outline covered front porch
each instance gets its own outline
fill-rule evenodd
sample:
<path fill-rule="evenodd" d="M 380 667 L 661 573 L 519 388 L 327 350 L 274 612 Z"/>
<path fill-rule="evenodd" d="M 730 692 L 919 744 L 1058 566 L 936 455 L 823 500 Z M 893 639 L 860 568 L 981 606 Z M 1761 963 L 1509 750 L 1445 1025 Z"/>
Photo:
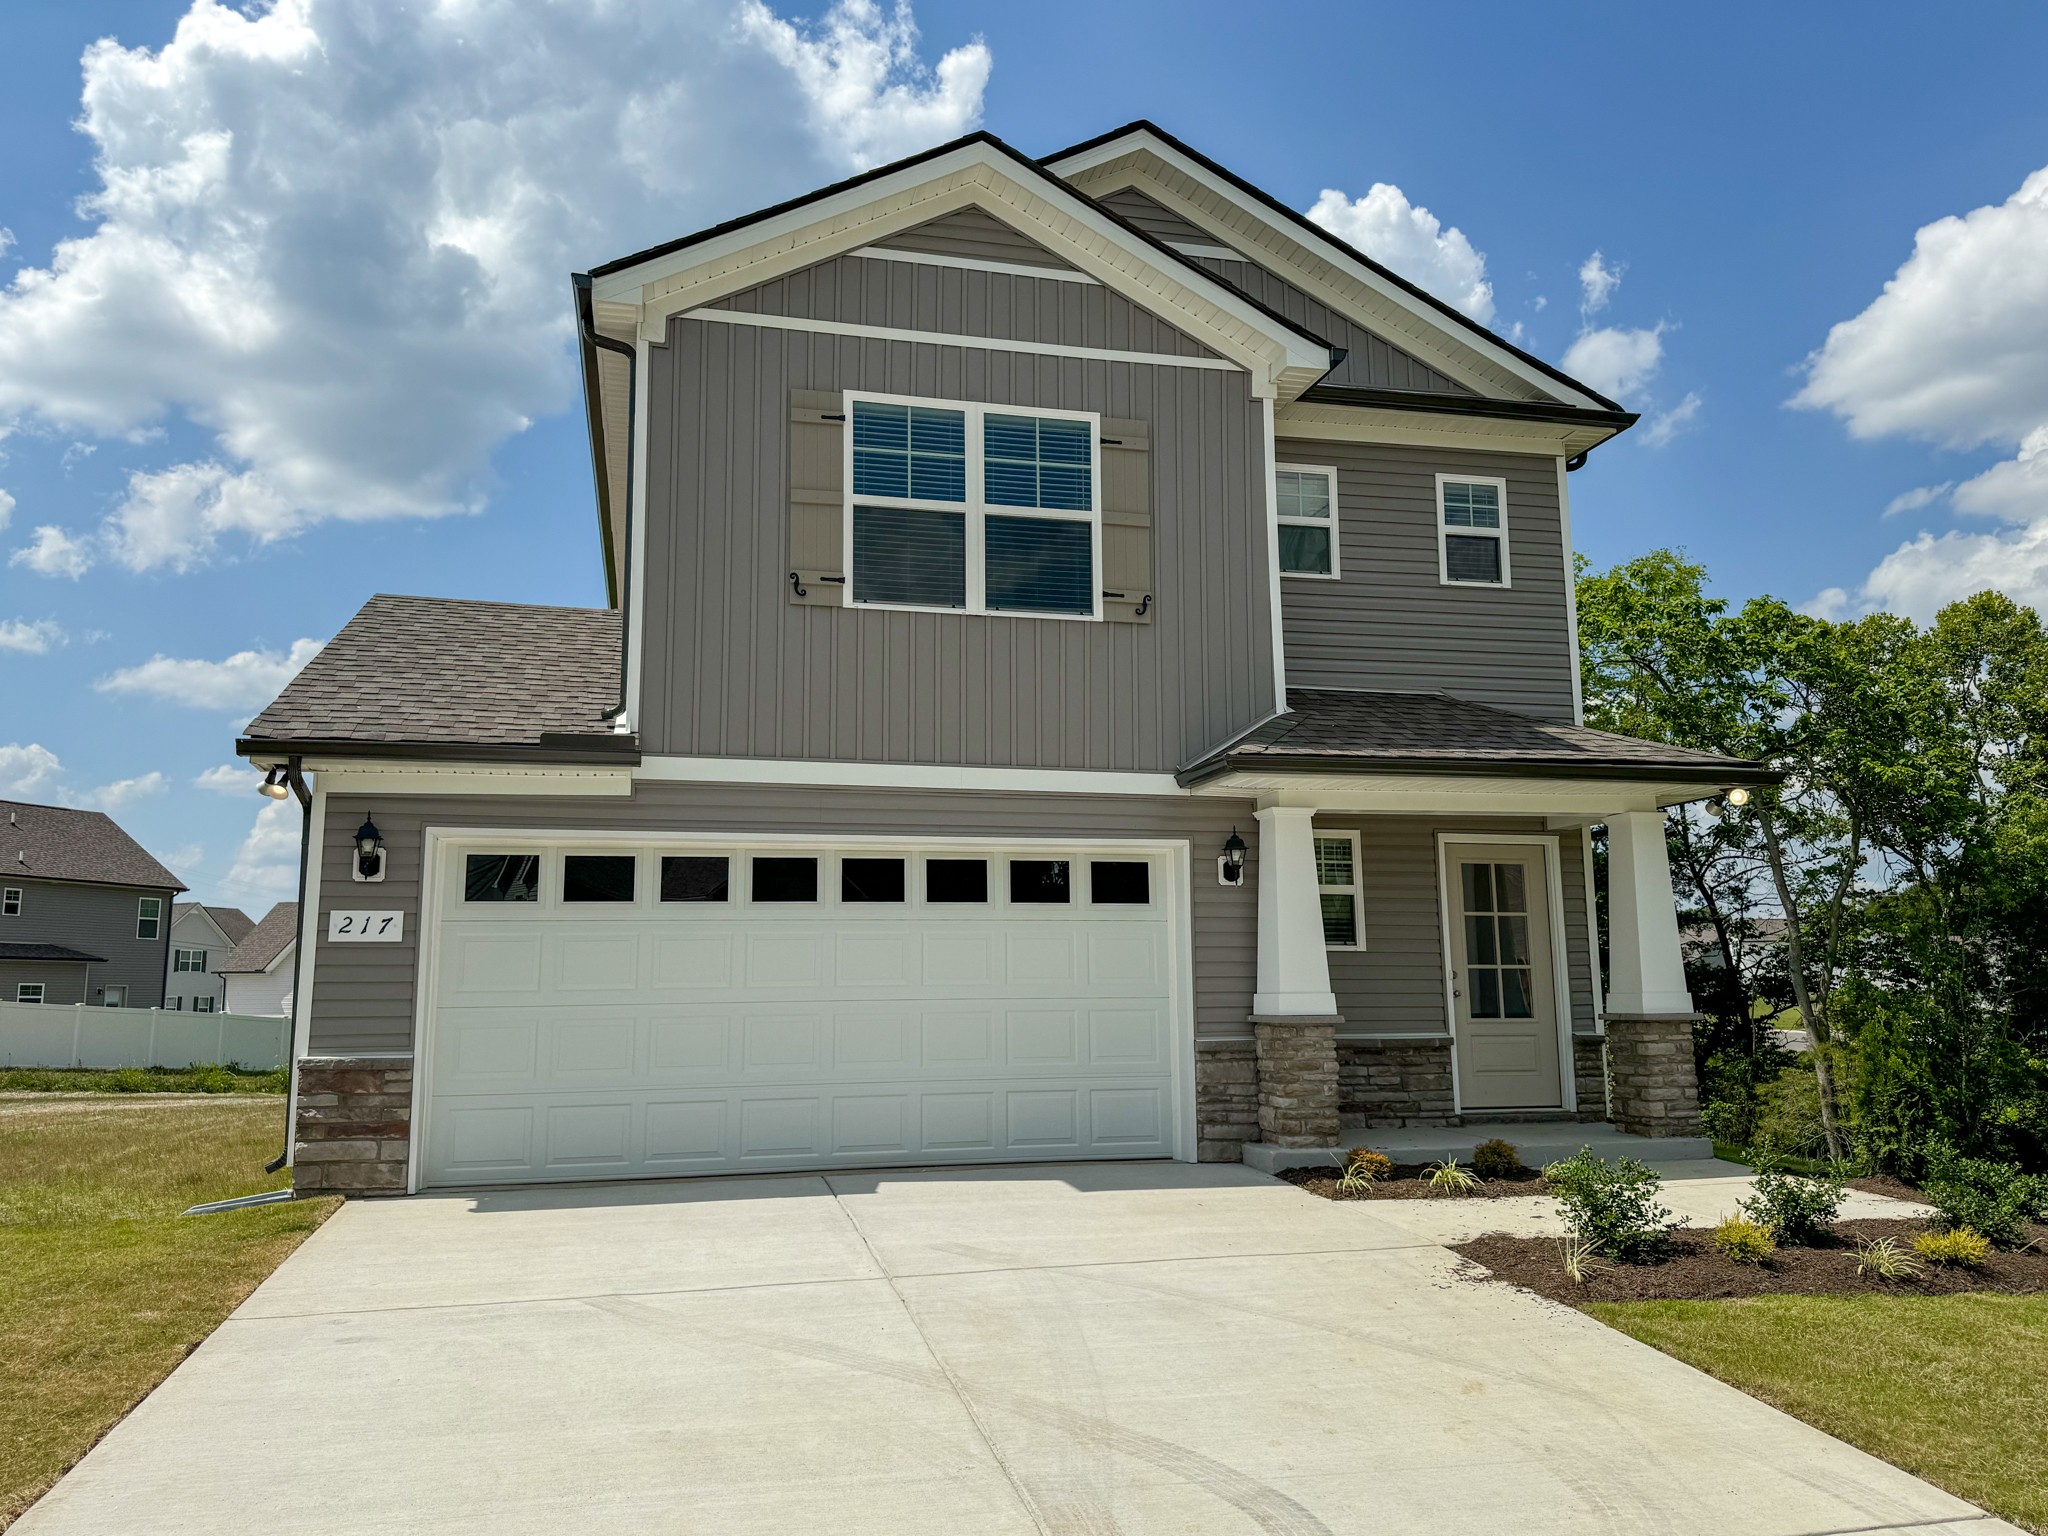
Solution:
<path fill-rule="evenodd" d="M 1603 1120 L 1625 1135 L 1692 1142 L 1658 1151 L 1703 1156 L 1691 1043 L 1694 1009 L 1686 986 L 1664 837 L 1664 807 L 1769 781 L 1760 766 L 1529 718 L 1441 696 L 1305 690 L 1290 695 L 1290 711 L 1182 776 L 1197 793 L 1251 801 L 1256 811 L 1257 990 L 1243 1037 L 1203 1041 L 1198 1066 L 1205 1157 L 1240 1157 L 1263 1169 L 1327 1160 L 1338 1146 L 1427 1140 L 1435 1156 L 1468 1154 L 1472 1143 L 1498 1133 L 1547 1155 L 1552 1141 L 1569 1151 Z M 1593 827 L 1607 828 L 1608 952 L 1603 966 L 1594 911 Z"/>

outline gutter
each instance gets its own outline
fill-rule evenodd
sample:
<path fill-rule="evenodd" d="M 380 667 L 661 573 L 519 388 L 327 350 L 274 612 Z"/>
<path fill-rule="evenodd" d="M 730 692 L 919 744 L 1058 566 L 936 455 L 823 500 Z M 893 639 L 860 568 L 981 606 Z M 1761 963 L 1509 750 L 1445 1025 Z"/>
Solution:
<path fill-rule="evenodd" d="M 236 755 L 247 758 L 313 757 L 383 759 L 543 766 L 552 765 L 637 766 L 642 761 L 636 738 L 626 734 L 542 733 L 537 744 L 497 743 L 439 743 L 305 739 L 278 741 L 244 738 L 236 742 Z"/>
<path fill-rule="evenodd" d="M 1388 409 L 1605 428 L 1616 434 L 1636 424 L 1640 414 L 1623 410 L 1596 410 L 1543 401 L 1521 401 L 1318 383 L 1299 396 L 1299 403 Z"/>
<path fill-rule="evenodd" d="M 621 616 L 619 701 L 599 717 L 614 721 L 628 713 L 627 674 L 630 652 L 631 563 L 633 544 L 633 490 L 635 475 L 638 352 L 635 346 L 596 331 L 591 273 L 571 274 L 582 345 L 584 382 L 608 587 Z M 595 355 L 597 348 L 620 355 L 627 360 L 626 445 L 626 502 L 619 546 L 623 553 L 623 569 L 614 561 L 610 531 L 611 513 L 609 483 L 603 446 L 602 411 Z"/>
<path fill-rule="evenodd" d="M 1272 771 L 1358 777 L 1396 776 L 1420 773 L 1483 778 L 1563 776 L 1582 779 L 1654 782 L 1692 780 L 1719 785 L 1775 785 L 1783 781 L 1783 772 L 1742 760 L 1729 760 L 1726 765 L 1589 763 L 1550 759 L 1373 758 L 1365 761 L 1294 753 L 1225 754 L 1175 774 L 1183 788 L 1192 788 L 1232 772 Z"/>

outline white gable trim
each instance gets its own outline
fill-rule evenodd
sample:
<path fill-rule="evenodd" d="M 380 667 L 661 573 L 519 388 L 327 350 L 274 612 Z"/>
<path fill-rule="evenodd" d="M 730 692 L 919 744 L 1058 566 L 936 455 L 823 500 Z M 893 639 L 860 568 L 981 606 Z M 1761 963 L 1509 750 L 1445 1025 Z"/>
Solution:
<path fill-rule="evenodd" d="M 848 254 L 856 257 L 921 265 L 960 268 L 1011 276 L 1063 281 L 1087 285 L 1099 285 L 1099 280 L 1084 273 L 1061 267 L 1036 266 L 1018 262 L 1003 262 L 928 252 L 868 246 L 856 249 Z"/>
<path fill-rule="evenodd" d="M 742 311 L 705 308 L 685 312 L 680 319 L 852 336 L 959 348 L 1017 352 L 1159 366 L 1169 366 L 1243 373 L 1241 366 L 1229 360 L 1167 353 L 1134 352 L 953 333 L 915 330 Z"/>

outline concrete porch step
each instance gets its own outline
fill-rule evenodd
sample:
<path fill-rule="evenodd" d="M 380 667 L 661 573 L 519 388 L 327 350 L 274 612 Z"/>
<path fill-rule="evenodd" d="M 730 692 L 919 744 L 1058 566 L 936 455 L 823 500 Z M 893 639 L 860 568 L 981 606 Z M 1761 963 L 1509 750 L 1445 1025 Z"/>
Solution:
<path fill-rule="evenodd" d="M 1341 1149 L 1299 1149 L 1252 1142 L 1243 1148 L 1244 1163 L 1262 1172 L 1339 1163 L 1342 1148 L 1368 1147 L 1399 1163 L 1429 1163 L 1452 1157 L 1469 1164 L 1478 1144 L 1499 1137 L 1515 1146 L 1524 1164 L 1536 1168 L 1589 1147 L 1602 1159 L 1628 1155 L 1652 1164 L 1713 1159 L 1712 1141 L 1705 1137 L 1650 1138 L 1622 1132 L 1607 1122 L 1541 1121 L 1514 1124 L 1485 1124 L 1456 1127 L 1387 1128 L 1345 1127 L 1341 1133 Z"/>

